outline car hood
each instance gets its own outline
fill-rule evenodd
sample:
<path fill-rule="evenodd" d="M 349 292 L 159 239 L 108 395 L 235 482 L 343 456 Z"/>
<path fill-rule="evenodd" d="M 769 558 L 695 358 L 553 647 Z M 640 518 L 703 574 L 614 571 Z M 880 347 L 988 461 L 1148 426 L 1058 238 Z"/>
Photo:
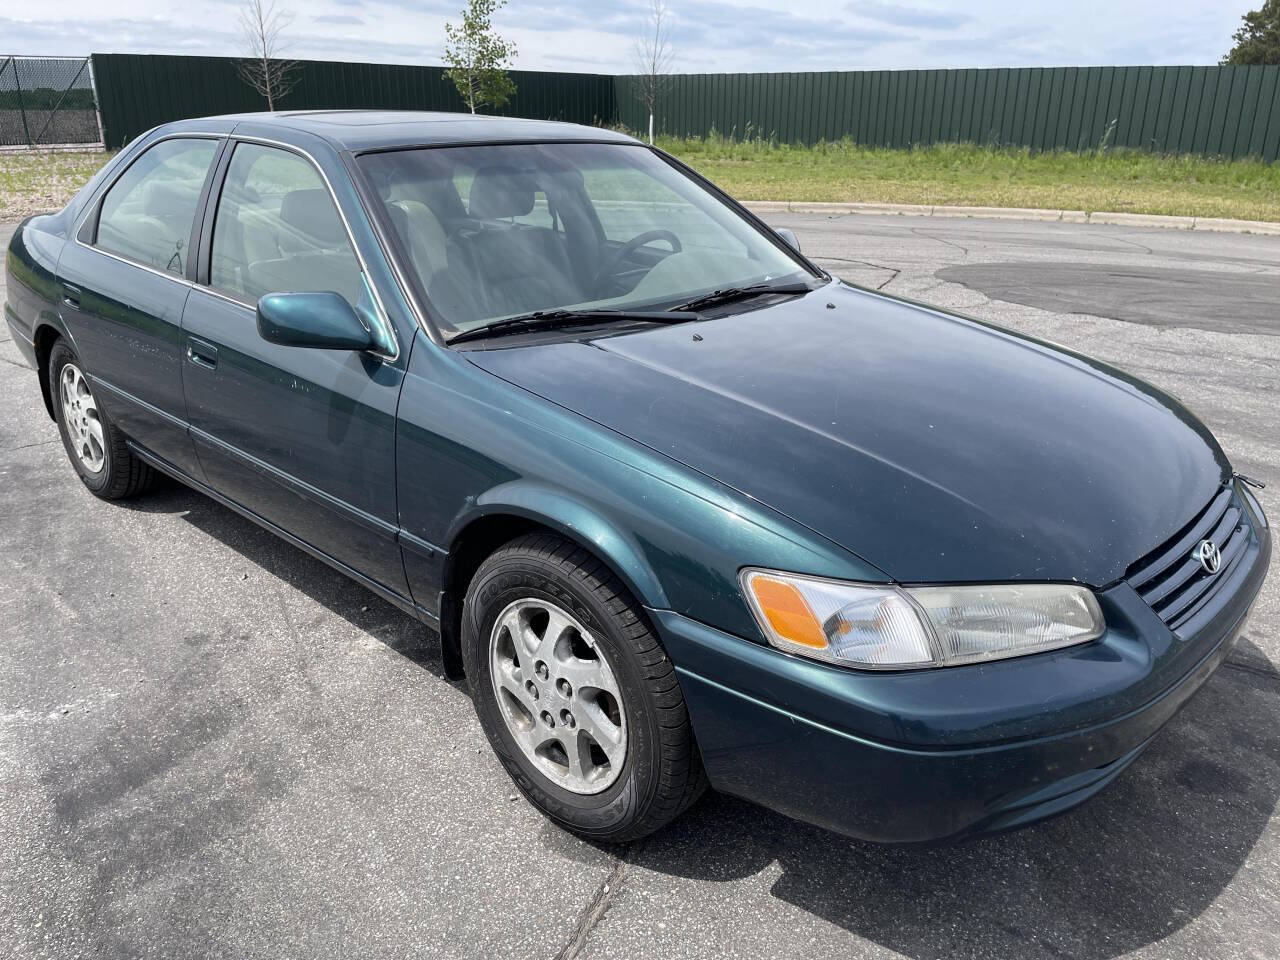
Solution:
<path fill-rule="evenodd" d="M 721 318 L 586 340 L 562 341 L 471 351 L 467 356 L 482 368 L 731 486 L 838 544 L 900 582 L 1045 580 L 1107 585 L 1190 521 L 1231 473 L 1225 457 L 1206 427 L 1172 397 L 1115 369 L 1015 333 L 835 282 L 801 298 Z"/>

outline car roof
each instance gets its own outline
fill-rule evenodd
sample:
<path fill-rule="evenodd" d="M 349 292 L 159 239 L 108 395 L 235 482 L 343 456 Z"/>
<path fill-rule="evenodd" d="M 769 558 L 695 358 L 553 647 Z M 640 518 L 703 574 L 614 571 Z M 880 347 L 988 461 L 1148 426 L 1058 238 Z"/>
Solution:
<path fill-rule="evenodd" d="M 265 127 L 280 131 L 300 131 L 322 138 L 337 148 L 355 152 L 390 147 L 471 143 L 491 143 L 519 141 L 609 141 L 637 143 L 632 137 L 607 129 L 563 122 L 445 112 L 366 110 L 317 110 L 288 112 L 236 114 L 182 121 L 166 126 L 175 130 L 216 123 L 219 127 L 231 121 L 238 132 L 262 133 Z"/>

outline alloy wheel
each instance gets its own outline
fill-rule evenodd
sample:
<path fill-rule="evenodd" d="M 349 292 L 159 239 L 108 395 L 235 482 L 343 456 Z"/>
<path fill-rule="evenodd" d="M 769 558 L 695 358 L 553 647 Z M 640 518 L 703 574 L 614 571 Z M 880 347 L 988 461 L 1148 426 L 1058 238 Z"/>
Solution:
<path fill-rule="evenodd" d="M 542 599 L 528 598 L 510 603 L 497 618 L 490 637 L 490 673 L 500 712 L 515 743 L 530 762 L 556 785 L 577 794 L 596 794 L 608 788 L 620 775 L 627 749 L 627 728 L 620 690 L 612 670 L 596 640 L 576 618 L 558 606 Z"/>
<path fill-rule="evenodd" d="M 75 364 L 67 362 L 62 369 L 59 381 L 61 406 L 66 431 L 72 447 L 85 470 L 92 474 L 100 473 L 105 463 L 104 429 L 96 404 L 85 377 Z"/>

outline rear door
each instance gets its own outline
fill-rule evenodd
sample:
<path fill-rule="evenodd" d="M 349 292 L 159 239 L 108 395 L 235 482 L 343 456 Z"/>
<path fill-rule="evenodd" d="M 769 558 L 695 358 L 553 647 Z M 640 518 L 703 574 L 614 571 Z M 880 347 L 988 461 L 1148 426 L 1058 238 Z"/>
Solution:
<path fill-rule="evenodd" d="M 60 311 L 98 399 L 116 425 L 127 435 L 163 459 L 198 477 L 199 469 L 186 431 L 179 324 L 195 270 L 189 259 L 197 211 L 202 208 L 216 158 L 225 141 L 214 136 L 181 136 L 166 137 L 148 146 L 124 169 L 89 209 L 73 242 L 66 245 L 58 267 Z"/>
<path fill-rule="evenodd" d="M 333 291 L 342 295 L 375 326 L 387 323 L 327 180 L 309 156 L 281 145 L 242 141 L 234 143 L 208 213 L 201 247 L 208 247 L 183 316 L 184 388 L 192 438 L 209 482 L 219 492 L 385 589 L 403 597 L 409 595 L 398 544 L 395 481 L 395 417 L 405 358 L 365 351 L 315 349 L 267 343 L 257 331 L 256 301 L 267 293 Z"/>

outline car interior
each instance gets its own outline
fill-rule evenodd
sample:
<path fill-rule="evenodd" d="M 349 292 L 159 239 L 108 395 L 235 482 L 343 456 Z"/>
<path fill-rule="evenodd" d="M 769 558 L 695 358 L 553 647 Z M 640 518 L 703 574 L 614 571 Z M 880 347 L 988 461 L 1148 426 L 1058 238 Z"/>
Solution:
<path fill-rule="evenodd" d="M 146 184 L 100 220 L 98 235 L 100 245 L 110 250 L 181 276 L 185 266 L 184 251 L 189 239 L 191 218 L 182 214 L 196 207 L 200 184 L 191 185 L 180 181 L 154 181 Z"/>
<path fill-rule="evenodd" d="M 520 166 L 483 162 L 471 168 L 455 151 L 441 150 L 426 163 L 397 160 L 397 154 L 386 154 L 387 161 L 366 167 L 394 230 L 446 334 L 491 319 L 562 307 L 607 306 L 622 296 L 632 300 L 668 290 L 692 289 L 729 267 L 744 276 L 760 271 L 743 249 L 685 250 L 680 239 L 681 217 L 668 218 L 675 229 L 645 229 L 643 220 L 633 227 L 639 232 L 625 240 L 611 239 L 601 221 L 602 206 L 616 219 L 627 214 L 625 201 L 600 201 L 586 185 L 582 171 L 568 166 Z M 684 203 L 684 225 L 693 217 L 708 219 Z"/>
<path fill-rule="evenodd" d="M 211 285 L 254 304 L 262 296 L 271 292 L 333 290 L 355 305 L 360 297 L 361 271 L 347 235 L 327 190 L 322 187 L 303 187 L 283 193 L 276 204 L 263 198 L 250 184 L 232 181 L 230 172 L 219 203 L 213 238 L 210 277 Z"/>
<path fill-rule="evenodd" d="M 169 140 L 160 143 L 142 155 L 104 196 L 97 223 L 96 246 L 168 272 L 182 275 L 192 222 L 207 169 L 215 150 L 215 144 L 208 140 Z"/>
<path fill-rule="evenodd" d="M 452 176 L 426 182 L 418 178 L 383 181 L 382 197 L 393 226 L 434 307 L 455 327 L 483 319 L 573 304 L 599 297 L 594 275 L 596 243 L 582 242 L 596 230 L 583 196 L 560 184 L 540 181 L 534 173 L 507 166 L 485 166 L 474 171 L 464 201 Z"/>
<path fill-rule="evenodd" d="M 502 147 L 407 151 L 374 156 L 382 162 L 365 166 L 410 267 L 420 280 L 435 320 L 447 336 L 493 320 L 545 310 L 653 303 L 794 270 L 794 266 L 738 219 L 704 195 L 695 201 L 636 163 L 626 148 L 609 152 L 609 163 L 580 166 L 549 151 L 514 164 Z M 243 143 L 236 145 L 215 208 L 209 280 L 213 288 L 251 305 L 268 292 L 335 291 L 355 307 L 364 293 L 362 270 L 331 194 L 308 159 L 268 145 Z M 209 141 L 174 140 L 152 147 L 105 197 L 99 228 L 99 246 L 181 275 L 192 221 L 212 149 Z M 680 178 L 656 160 L 669 177 Z"/>

